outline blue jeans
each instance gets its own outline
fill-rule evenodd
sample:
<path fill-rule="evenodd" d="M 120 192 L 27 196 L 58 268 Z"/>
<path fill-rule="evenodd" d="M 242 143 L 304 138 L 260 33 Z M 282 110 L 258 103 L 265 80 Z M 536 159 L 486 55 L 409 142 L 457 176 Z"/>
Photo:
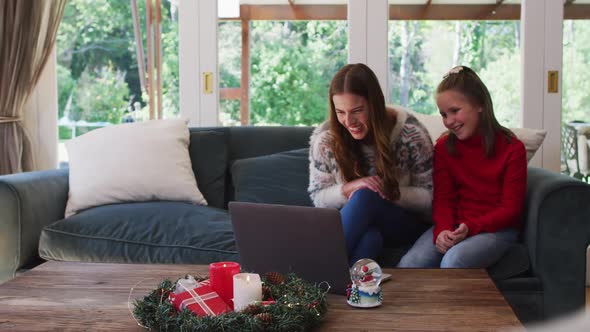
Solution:
<path fill-rule="evenodd" d="M 433 226 L 420 237 L 409 251 L 402 258 L 397 267 L 406 268 L 486 268 L 490 266 L 500 259 L 512 244 L 517 241 L 518 233 L 515 229 L 508 229 L 493 233 L 481 233 L 474 236 L 468 237 L 450 248 L 446 254 L 442 254 L 437 251 L 433 241 Z"/>
<path fill-rule="evenodd" d="M 354 264 L 358 259 L 365 258 L 376 259 L 384 245 L 395 247 L 411 244 L 424 230 L 427 226 L 417 220 L 413 214 L 395 204 L 383 199 L 376 193 L 368 189 L 362 189 L 355 192 L 345 206 L 340 210 L 347 251 L 350 265 Z"/>

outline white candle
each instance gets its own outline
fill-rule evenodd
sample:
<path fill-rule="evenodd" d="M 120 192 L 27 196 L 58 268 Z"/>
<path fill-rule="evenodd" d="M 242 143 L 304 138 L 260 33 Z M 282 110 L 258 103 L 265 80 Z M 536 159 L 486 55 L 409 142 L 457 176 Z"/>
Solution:
<path fill-rule="evenodd" d="M 250 304 L 262 300 L 262 283 L 259 274 L 244 273 L 240 273 L 233 276 L 233 285 L 234 307 L 234 311 L 240 311 Z"/>

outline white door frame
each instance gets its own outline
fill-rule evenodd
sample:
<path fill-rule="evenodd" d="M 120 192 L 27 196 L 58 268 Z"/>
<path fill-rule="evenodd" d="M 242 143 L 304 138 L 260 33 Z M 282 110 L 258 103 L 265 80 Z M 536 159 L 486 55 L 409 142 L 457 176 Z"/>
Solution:
<path fill-rule="evenodd" d="M 562 87 L 563 19 L 563 0 L 522 0 L 521 9 L 521 80 L 522 84 L 521 95 L 522 123 L 523 127 L 544 129 L 548 132 L 546 138 L 530 164 L 531 165 L 559 172 L 560 166 L 561 117 L 562 109 Z M 558 71 L 558 93 L 547 93 L 548 71 Z"/>
<path fill-rule="evenodd" d="M 218 19 L 217 6 L 217 0 L 199 0 L 197 1 L 179 1 L 179 67 L 180 113 L 182 117 L 189 119 L 189 126 L 219 126 L 218 110 L 219 96 L 218 81 L 217 44 L 217 23 Z M 205 73 L 212 73 L 211 92 L 205 92 Z"/>
<path fill-rule="evenodd" d="M 389 101 L 388 84 L 388 73 L 389 69 L 388 60 L 388 35 L 389 7 L 388 0 L 348 0 L 347 12 L 348 20 L 348 35 L 349 39 L 348 58 L 348 63 L 363 63 L 370 67 L 375 73 L 378 79 L 387 103 Z"/>

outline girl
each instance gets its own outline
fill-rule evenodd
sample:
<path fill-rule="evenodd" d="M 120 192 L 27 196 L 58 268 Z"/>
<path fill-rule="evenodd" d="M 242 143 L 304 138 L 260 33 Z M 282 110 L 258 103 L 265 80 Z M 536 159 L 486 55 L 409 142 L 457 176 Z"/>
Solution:
<path fill-rule="evenodd" d="M 334 77 L 329 87 L 329 119 L 315 130 L 310 141 L 310 178 L 309 191 L 315 206 L 341 208 L 342 223 L 350 264 L 361 258 L 376 258 L 385 243 L 389 246 L 399 246 L 412 243 L 427 227 L 420 220 L 419 213 L 429 213 L 431 203 L 433 146 L 426 129 L 416 118 L 401 108 L 386 108 L 384 97 L 375 74 L 365 64 L 349 64 L 340 69 Z"/>
<path fill-rule="evenodd" d="M 525 147 L 510 130 L 500 125 L 494 115 L 492 101 L 487 88 L 473 70 L 465 66 L 452 68 L 437 88 L 436 101 L 445 126 L 449 130 L 436 142 L 435 149 L 433 178 L 434 182 L 433 213 L 434 227 L 424 233 L 399 263 L 398 267 L 484 268 L 496 262 L 517 239 L 522 214 L 526 188 L 527 166 Z"/>

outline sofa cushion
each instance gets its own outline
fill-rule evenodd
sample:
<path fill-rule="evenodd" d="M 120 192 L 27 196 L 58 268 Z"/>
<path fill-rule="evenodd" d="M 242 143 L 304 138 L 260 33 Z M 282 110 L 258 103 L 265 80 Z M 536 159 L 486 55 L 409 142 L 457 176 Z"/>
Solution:
<path fill-rule="evenodd" d="M 127 263 L 173 263 L 202 264 L 218 261 L 238 259 L 231 222 L 228 213 L 224 210 L 178 202 L 146 202 L 108 205 L 92 208 L 68 218 L 56 222 L 44 228 L 41 234 L 39 246 L 39 253 L 41 257 L 48 260 Z"/>
<path fill-rule="evenodd" d="M 527 247 L 523 243 L 518 243 L 510 247 L 508 251 L 504 254 L 500 260 L 490 267 L 488 269 L 488 273 L 490 274 L 491 278 L 497 281 L 520 276 L 526 273 L 530 267 L 530 260 Z"/>
<path fill-rule="evenodd" d="M 240 159 L 234 162 L 231 168 L 232 179 L 235 190 L 234 196 L 236 201 L 263 203 L 308 206 L 312 205 L 307 189 L 309 181 L 309 170 L 308 147 L 259 157 Z"/>
<path fill-rule="evenodd" d="M 526 151 L 527 155 L 527 161 L 530 161 L 533 157 L 542 144 L 546 136 L 547 132 L 546 130 L 533 129 L 525 128 L 509 128 L 515 134 L 518 139 L 522 141 L 525 146 Z"/>
<path fill-rule="evenodd" d="M 257 157 L 291 150 L 304 148 L 309 146 L 309 139 L 314 127 L 286 126 L 270 126 L 268 127 L 260 126 L 254 129 L 244 126 L 236 126 L 234 127 L 229 127 L 229 154 L 230 162 L 241 159 Z"/>
<path fill-rule="evenodd" d="M 226 140 L 226 136 L 223 132 L 215 131 L 191 131 L 190 138 L 189 152 L 193 171 L 196 177 L 198 187 L 207 201 L 209 206 L 220 208 L 224 208 L 225 200 L 224 194 L 225 190 L 226 165 L 228 164 L 228 156 Z"/>
<path fill-rule="evenodd" d="M 98 129 L 66 142 L 70 162 L 69 183 L 69 195 L 65 215 L 70 216 L 82 210 L 97 206 L 116 203 L 160 200 L 183 201 L 206 205 L 203 195 L 199 192 L 188 151 L 189 141 L 189 131 L 184 119 L 172 119 L 123 124 Z"/>

